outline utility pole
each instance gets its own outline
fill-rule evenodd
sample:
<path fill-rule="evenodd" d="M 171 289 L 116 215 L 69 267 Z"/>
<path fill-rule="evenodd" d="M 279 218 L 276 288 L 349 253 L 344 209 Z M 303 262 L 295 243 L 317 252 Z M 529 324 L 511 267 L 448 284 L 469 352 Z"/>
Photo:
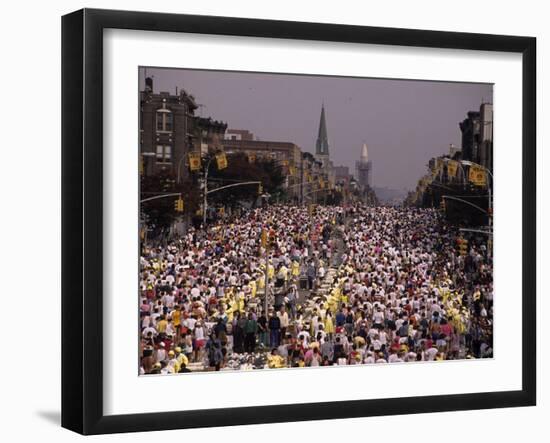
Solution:
<path fill-rule="evenodd" d="M 203 193 L 203 229 L 206 229 L 207 213 L 207 207 L 208 201 L 207 203 L 208 187 L 208 179 L 209 169 L 211 162 L 214 157 L 212 157 L 214 156 L 210 157 L 206 165 L 204 173 L 204 177 L 203 179 L 204 181 L 203 186 L 204 184 Z"/>
<path fill-rule="evenodd" d="M 265 291 L 264 304 L 264 312 L 267 319 L 268 315 L 268 307 L 269 285 L 269 252 L 267 248 L 266 249 L 266 261 L 265 278 L 264 288 L 265 287 L 264 293 Z"/>
<path fill-rule="evenodd" d="M 267 320 L 268 314 L 268 306 L 269 284 L 269 243 L 268 232 L 266 228 L 263 228 L 261 235 L 261 246 L 263 246 L 265 251 L 265 259 L 264 282 L 264 313 Z"/>
<path fill-rule="evenodd" d="M 300 206 L 304 205 L 303 204 L 304 194 L 304 169 L 303 158 L 301 162 L 300 173 Z"/>

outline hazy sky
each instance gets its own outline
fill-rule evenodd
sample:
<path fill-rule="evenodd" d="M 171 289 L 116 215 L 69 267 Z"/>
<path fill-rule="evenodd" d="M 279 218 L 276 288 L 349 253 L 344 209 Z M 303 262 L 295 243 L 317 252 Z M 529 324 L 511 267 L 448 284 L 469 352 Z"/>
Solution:
<path fill-rule="evenodd" d="M 431 157 L 447 153 L 449 144 L 461 145 L 461 134 L 458 125 L 470 110 L 478 110 L 482 101 L 492 102 L 492 85 L 479 84 L 316 76 L 147 68 L 147 76 L 154 77 L 154 92 L 166 91 L 172 93 L 183 88 L 195 97 L 197 102 L 203 105 L 196 113 L 227 122 L 230 129 L 247 129 L 263 140 L 294 142 L 305 151 L 314 152 L 322 102 L 325 106 L 331 160 L 337 165 L 347 165 L 353 173 L 355 161 L 360 157 L 362 144 L 367 142 L 370 160 L 373 164 L 373 185 L 398 189 L 415 187 L 417 181 L 426 171 L 425 167 Z M 143 68 L 140 72 L 140 89 L 144 86 Z"/>

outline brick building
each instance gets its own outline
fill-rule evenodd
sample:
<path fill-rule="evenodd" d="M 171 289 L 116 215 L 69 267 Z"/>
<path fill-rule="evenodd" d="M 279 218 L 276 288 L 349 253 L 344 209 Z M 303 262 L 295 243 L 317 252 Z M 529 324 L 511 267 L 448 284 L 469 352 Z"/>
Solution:
<path fill-rule="evenodd" d="M 167 92 L 154 93 L 152 78 L 146 78 L 144 90 L 140 92 L 140 149 L 142 170 L 145 175 L 156 175 L 162 172 L 166 172 L 181 180 L 185 180 L 189 173 L 188 166 L 188 152 L 193 151 L 199 151 L 205 153 L 209 150 L 222 149 L 223 135 L 228 127 L 225 123 L 206 118 L 195 116 L 195 111 L 198 107 L 193 95 L 189 94 L 183 89 L 174 95 Z"/>
<path fill-rule="evenodd" d="M 254 135 L 246 130 L 239 130 L 231 129 L 226 132 L 223 142 L 223 146 L 226 153 L 242 153 L 260 159 L 267 159 L 274 160 L 282 169 L 282 173 L 286 176 L 285 187 L 290 198 L 297 198 L 299 194 L 300 172 L 302 164 L 302 152 L 299 146 L 291 142 L 271 141 L 267 141 L 254 139 Z"/>

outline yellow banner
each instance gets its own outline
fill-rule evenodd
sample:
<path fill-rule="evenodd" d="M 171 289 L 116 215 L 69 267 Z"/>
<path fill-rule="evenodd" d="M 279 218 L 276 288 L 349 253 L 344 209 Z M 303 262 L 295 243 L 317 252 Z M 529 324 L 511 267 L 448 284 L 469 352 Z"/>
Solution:
<path fill-rule="evenodd" d="M 195 171 L 200 170 L 201 166 L 201 160 L 200 153 L 198 152 L 190 152 L 188 155 L 189 163 L 189 167 L 191 171 Z"/>
<path fill-rule="evenodd" d="M 447 173 L 449 177 L 455 177 L 457 176 L 458 166 L 458 162 L 454 160 L 450 160 L 447 164 Z"/>
<path fill-rule="evenodd" d="M 483 167 L 472 165 L 470 166 L 469 175 L 469 181 L 473 184 L 477 186 L 485 186 L 486 184 L 486 173 Z"/>
<path fill-rule="evenodd" d="M 216 159 L 218 170 L 221 170 L 227 168 L 228 164 L 227 159 L 225 153 L 224 154 L 223 152 L 216 155 Z"/>

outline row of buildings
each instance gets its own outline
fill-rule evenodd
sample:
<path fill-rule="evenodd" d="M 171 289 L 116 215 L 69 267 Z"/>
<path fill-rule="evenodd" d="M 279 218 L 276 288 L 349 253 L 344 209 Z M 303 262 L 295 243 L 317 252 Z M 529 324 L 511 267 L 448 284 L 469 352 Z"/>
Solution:
<path fill-rule="evenodd" d="M 457 223 L 480 225 L 486 225 L 492 216 L 493 132 L 493 105 L 489 103 L 482 103 L 478 111 L 468 111 L 466 118 L 458 124 L 462 134 L 461 147 L 456 147 L 451 144 L 448 153 L 429 159 L 427 174 L 420 178 L 415 191 L 409 193 L 404 204 L 426 207 L 438 207 L 445 209 L 447 217 Z"/>
<path fill-rule="evenodd" d="M 271 141 L 261 140 L 248 130 L 228 128 L 227 123 L 196 115 L 196 111 L 200 106 L 193 95 L 181 90 L 174 95 L 164 92 L 155 93 L 153 87 L 153 79 L 148 77 L 145 81 L 145 88 L 140 94 L 140 162 L 142 174 L 146 176 L 154 176 L 165 172 L 175 177 L 178 183 L 186 181 L 189 177 L 189 152 L 204 154 L 223 151 L 230 158 L 231 154 L 242 153 L 250 158 L 267 159 L 273 160 L 280 166 L 285 177 L 284 190 L 289 199 L 300 202 L 314 202 L 321 199 L 325 191 L 336 189 L 348 191 L 353 187 L 366 187 L 370 185 L 372 165 L 368 158 L 367 145 L 363 146 L 361 157 L 356 166 L 357 181 L 346 166 L 335 166 L 331 160 L 325 111 L 322 105 L 315 155 L 303 150 L 294 143 L 286 141 Z"/>

